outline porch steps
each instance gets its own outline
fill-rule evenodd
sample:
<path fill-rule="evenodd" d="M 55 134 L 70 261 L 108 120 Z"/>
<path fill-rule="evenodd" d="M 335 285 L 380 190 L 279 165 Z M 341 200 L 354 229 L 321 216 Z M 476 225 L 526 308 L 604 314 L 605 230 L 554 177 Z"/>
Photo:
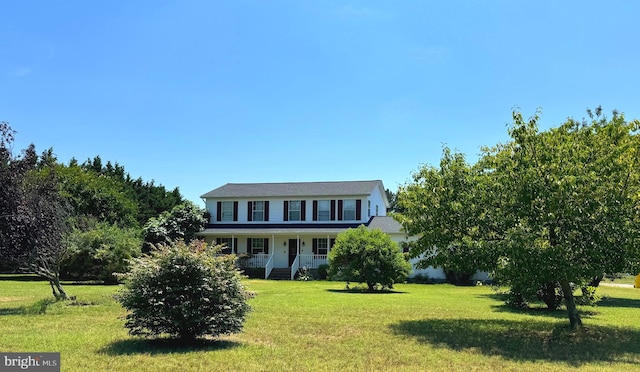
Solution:
<path fill-rule="evenodd" d="M 290 280 L 291 278 L 291 269 L 289 268 L 273 268 L 268 278 L 270 280 Z"/>

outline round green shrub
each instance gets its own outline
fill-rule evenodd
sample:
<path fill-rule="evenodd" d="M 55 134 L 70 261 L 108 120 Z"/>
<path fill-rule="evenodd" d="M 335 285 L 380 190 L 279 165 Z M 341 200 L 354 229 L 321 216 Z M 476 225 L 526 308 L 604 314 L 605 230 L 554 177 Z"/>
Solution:
<path fill-rule="evenodd" d="M 329 265 L 329 276 L 334 280 L 343 280 L 348 282 L 365 283 L 370 291 L 381 289 L 385 290 L 393 288 L 394 284 L 405 280 L 411 270 L 411 266 L 405 259 L 397 244 L 386 234 L 379 229 L 370 230 L 361 224 L 357 229 L 350 228 L 338 234 L 334 246 L 328 255 Z"/>
<path fill-rule="evenodd" d="M 156 336 L 166 335 L 170 337 L 191 340 L 207 335 L 215 337 L 224 334 L 240 333 L 247 314 L 251 310 L 246 300 L 253 295 L 241 284 L 240 275 L 234 265 L 234 256 L 215 256 L 216 249 L 207 249 L 204 243 L 195 241 L 188 245 L 183 242 L 177 241 L 168 246 L 160 246 L 159 250 L 135 260 L 130 272 L 123 275 L 126 283 L 115 298 L 128 310 L 125 325 L 131 335 Z"/>

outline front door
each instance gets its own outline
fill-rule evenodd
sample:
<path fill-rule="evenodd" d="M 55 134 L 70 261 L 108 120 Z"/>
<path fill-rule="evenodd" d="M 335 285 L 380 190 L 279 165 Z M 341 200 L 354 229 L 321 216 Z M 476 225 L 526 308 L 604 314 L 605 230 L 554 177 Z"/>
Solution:
<path fill-rule="evenodd" d="M 288 245 L 289 249 L 289 268 L 292 265 L 297 255 L 298 245 L 298 240 L 296 239 L 289 239 Z"/>

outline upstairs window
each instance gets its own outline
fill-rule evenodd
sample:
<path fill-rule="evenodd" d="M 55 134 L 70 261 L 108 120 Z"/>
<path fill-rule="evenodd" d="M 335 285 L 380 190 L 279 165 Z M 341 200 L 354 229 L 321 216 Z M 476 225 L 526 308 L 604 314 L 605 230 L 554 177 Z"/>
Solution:
<path fill-rule="evenodd" d="M 269 221 L 269 201 L 248 201 L 248 221 Z"/>
<path fill-rule="evenodd" d="M 336 218 L 336 200 L 313 200 L 313 221 L 334 221 Z"/>
<path fill-rule="evenodd" d="M 317 201 L 317 220 L 322 221 L 329 221 L 331 216 L 331 204 L 330 200 L 321 200 Z"/>
<path fill-rule="evenodd" d="M 344 200 L 338 200 L 338 220 L 352 221 L 357 220 L 361 220 L 361 207 L 362 201 L 359 199 L 346 199 Z"/>
<path fill-rule="evenodd" d="M 216 221 L 238 221 L 238 201 L 218 201 L 217 206 Z"/>
<path fill-rule="evenodd" d="M 222 201 L 222 221 L 233 221 L 233 202 L 228 201 L 224 201 L 223 203 Z"/>
<path fill-rule="evenodd" d="M 306 202 L 303 200 L 292 200 L 288 201 L 284 201 L 284 221 L 305 221 L 305 216 Z"/>
<path fill-rule="evenodd" d="M 344 200 L 343 203 L 343 220 L 356 220 L 356 201 L 352 199 L 348 200 Z"/>
<path fill-rule="evenodd" d="M 255 201 L 254 203 L 253 201 L 252 220 L 255 221 L 264 221 L 264 202 L 262 201 Z"/>

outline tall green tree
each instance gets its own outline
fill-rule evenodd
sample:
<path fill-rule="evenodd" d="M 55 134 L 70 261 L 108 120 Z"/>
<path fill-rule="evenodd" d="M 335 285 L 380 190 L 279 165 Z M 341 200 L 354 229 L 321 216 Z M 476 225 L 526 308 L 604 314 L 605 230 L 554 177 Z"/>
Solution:
<path fill-rule="evenodd" d="M 121 181 L 112 177 L 103 175 L 93 170 L 70 163 L 69 165 L 58 164 L 56 168 L 61 180 L 61 186 L 64 197 L 68 200 L 76 217 L 94 219 L 127 228 L 139 227 L 138 219 L 139 207 L 136 202 L 133 192 Z"/>
<path fill-rule="evenodd" d="M 457 196 L 448 203 L 462 202 L 462 207 L 445 209 L 441 218 L 450 218 L 446 225 L 429 217 L 430 200 L 437 198 L 447 199 L 447 190 L 438 191 L 436 183 L 408 184 L 399 195 L 400 203 L 411 206 L 400 220 L 407 230 L 435 236 L 432 242 L 442 239 L 440 246 L 430 249 L 426 243 L 417 246 L 413 252 L 440 257 L 430 259 L 447 261 L 448 242 L 467 239 L 477 250 L 469 250 L 469 258 L 492 269 L 497 280 L 519 291 L 536 291 L 542 288 L 561 288 L 570 324 L 574 329 L 583 325 L 573 294 L 574 285 L 584 285 L 594 277 L 606 273 L 634 270 L 640 258 L 640 243 L 638 198 L 640 194 L 640 121 L 627 122 L 623 116 L 615 112 L 611 120 L 606 120 L 599 108 L 589 121 L 577 121 L 570 119 L 559 127 L 544 131 L 538 129 L 538 114 L 526 121 L 518 111 L 513 114 L 513 125 L 508 129 L 512 141 L 485 150 L 474 171 L 475 183 L 459 187 L 472 197 Z M 472 221 L 469 229 L 460 228 L 457 218 Z M 427 197 L 416 195 L 419 190 L 432 198 Z"/>

